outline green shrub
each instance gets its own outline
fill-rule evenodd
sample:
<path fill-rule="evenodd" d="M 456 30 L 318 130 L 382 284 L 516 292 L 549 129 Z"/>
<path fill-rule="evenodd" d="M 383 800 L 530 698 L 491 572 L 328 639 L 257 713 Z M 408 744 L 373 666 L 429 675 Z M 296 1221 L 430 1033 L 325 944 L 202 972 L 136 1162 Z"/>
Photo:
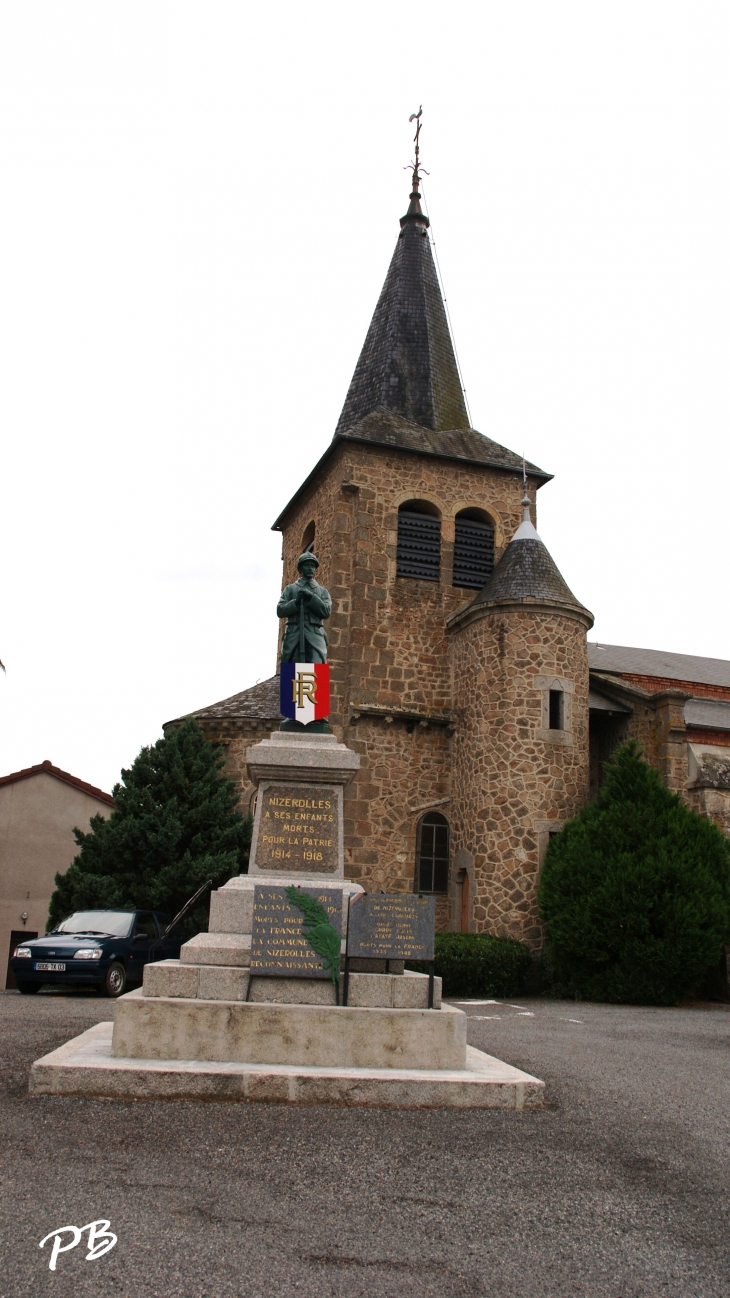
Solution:
<path fill-rule="evenodd" d="M 207 878 L 217 876 L 217 886 L 246 869 L 252 822 L 237 810 L 238 794 L 232 781 L 222 774 L 224 754 L 204 737 L 195 719 L 190 718 L 151 747 L 143 747 L 129 770 L 122 770 L 122 782 L 113 788 L 114 808 L 109 818 L 94 816 L 89 833 L 73 830 L 80 850 L 67 871 L 55 877 L 56 889 L 50 901 L 49 929 L 75 910 L 100 907 L 126 907 L 160 909 L 174 916 Z M 181 923 L 181 936 L 187 937 L 207 927 L 208 899 L 206 895 Z"/>
<path fill-rule="evenodd" d="M 526 975 L 531 963 L 531 955 L 526 947 L 513 940 L 485 934 L 439 933 L 435 939 L 435 974 L 443 979 L 443 995 L 447 997 L 462 996 L 515 996 L 521 993 Z M 422 962 L 410 962 L 407 967 L 426 972 L 428 967 Z"/>
<path fill-rule="evenodd" d="M 715 825 L 687 808 L 680 798 L 666 789 L 658 773 L 642 760 L 638 746 L 632 742 L 619 749 L 606 767 L 606 780 L 598 798 L 550 840 L 538 894 L 540 910 L 548 928 L 548 957 L 555 987 L 594 1000 L 670 1005 L 695 991 L 707 970 L 718 962 L 730 921 L 730 845 Z"/>

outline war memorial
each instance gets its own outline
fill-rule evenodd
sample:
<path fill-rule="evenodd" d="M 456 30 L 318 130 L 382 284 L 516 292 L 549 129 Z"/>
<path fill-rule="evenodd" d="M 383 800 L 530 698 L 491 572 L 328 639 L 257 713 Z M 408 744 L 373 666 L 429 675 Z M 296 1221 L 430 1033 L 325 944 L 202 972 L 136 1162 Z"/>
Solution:
<path fill-rule="evenodd" d="M 432 966 L 435 929 L 509 936 L 538 951 L 544 938 L 536 901 L 538 875 L 550 835 L 578 812 L 590 793 L 589 711 L 599 712 L 605 744 L 616 742 L 637 706 L 618 700 L 614 685 L 590 676 L 587 639 L 593 616 L 569 589 L 535 528 L 536 494 L 551 475 L 471 427 L 419 192 L 418 115 L 411 192 L 388 272 L 331 443 L 273 525 L 283 536 L 284 585 L 276 609 L 282 629 L 275 677 L 193 714 L 205 736 L 225 751 L 226 769 L 254 817 L 249 870 L 212 893 L 208 928 L 183 945 L 179 960 L 148 965 L 143 987 L 119 998 L 114 1017 L 34 1065 L 31 1082 L 34 1093 L 206 1097 L 356 1104 L 524 1107 L 542 1103 L 543 1083 L 466 1045 L 466 1015 L 444 1003 Z M 674 709 L 662 731 L 671 742 L 655 754 L 670 787 L 680 765 L 676 750 L 678 691 L 662 689 L 646 705 Z"/>
<path fill-rule="evenodd" d="M 331 610 L 330 594 L 313 580 L 318 561 L 310 551 L 298 559 L 299 580 L 285 589 L 278 606 L 279 616 L 288 618 L 282 652 L 280 729 L 247 750 L 248 771 L 257 791 L 249 874 L 233 877 L 211 896 L 209 928 L 183 945 L 179 958 L 146 965 L 143 986 L 116 1001 L 114 1023 L 100 1023 L 33 1065 L 30 1090 L 35 1094 L 70 1094 L 122 1098 L 182 1098 L 409 1107 L 538 1107 L 542 1102 L 544 1083 L 466 1044 L 467 1014 L 441 1001 L 441 981 L 433 974 L 435 899 L 415 894 L 368 893 L 344 876 L 343 793 L 359 768 L 359 757 L 329 732 L 329 670 L 324 622 Z M 426 961 L 429 973 L 407 970 L 407 961 Z"/>

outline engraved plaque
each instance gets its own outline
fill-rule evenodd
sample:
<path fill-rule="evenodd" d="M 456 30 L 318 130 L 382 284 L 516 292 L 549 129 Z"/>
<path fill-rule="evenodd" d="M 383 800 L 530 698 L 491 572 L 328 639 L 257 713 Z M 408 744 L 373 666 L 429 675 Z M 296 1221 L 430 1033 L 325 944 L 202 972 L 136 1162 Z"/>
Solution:
<path fill-rule="evenodd" d="M 256 831 L 252 855 L 256 871 L 272 871 L 280 874 L 307 873 L 335 874 L 338 870 L 341 858 L 338 847 L 341 789 L 329 785 L 276 782 L 262 784 L 259 790 L 256 817 Z"/>
<path fill-rule="evenodd" d="M 269 976 L 331 979 L 331 972 L 324 957 L 316 952 L 305 934 L 305 914 L 288 898 L 286 886 L 256 885 L 254 891 L 250 969 L 253 976 Z M 326 910 L 330 924 L 341 934 L 342 930 L 342 889 L 308 886 L 297 890 L 319 902 Z"/>
<path fill-rule="evenodd" d="M 350 902 L 347 945 L 347 957 L 375 959 L 430 960 L 434 959 L 435 898 L 408 894 L 365 894 L 354 896 Z"/>

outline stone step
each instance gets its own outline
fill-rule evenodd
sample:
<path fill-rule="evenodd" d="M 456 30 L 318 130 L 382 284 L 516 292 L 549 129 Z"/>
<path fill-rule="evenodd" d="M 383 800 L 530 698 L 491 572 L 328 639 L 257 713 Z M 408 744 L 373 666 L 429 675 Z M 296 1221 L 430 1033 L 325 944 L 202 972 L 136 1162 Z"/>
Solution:
<path fill-rule="evenodd" d="M 210 1000 L 241 1001 L 246 999 L 250 973 L 246 967 L 228 967 L 187 963 L 177 960 L 167 960 L 145 966 L 143 988 L 144 997 L 161 997 Z M 392 974 L 350 973 L 348 1003 L 354 1007 L 409 1009 L 425 1009 L 428 1005 L 428 976 L 407 970 L 404 975 Z M 334 986 L 330 980 L 254 977 L 249 999 L 250 1003 L 290 1003 L 333 1005 L 337 1002 Z M 440 978 L 434 978 L 434 1009 L 440 1009 L 442 988 Z"/>
<path fill-rule="evenodd" d="M 149 1059 L 210 1060 L 298 1066 L 455 1069 L 464 1068 L 467 1018 L 463 1011 L 447 1005 L 437 1010 L 240 1002 L 144 996 L 140 988 L 121 997 L 116 1002 L 112 1053 L 116 1056 Z"/>
<path fill-rule="evenodd" d="M 181 947 L 181 960 L 186 964 L 230 966 L 248 966 L 250 962 L 251 934 L 201 932 Z"/>

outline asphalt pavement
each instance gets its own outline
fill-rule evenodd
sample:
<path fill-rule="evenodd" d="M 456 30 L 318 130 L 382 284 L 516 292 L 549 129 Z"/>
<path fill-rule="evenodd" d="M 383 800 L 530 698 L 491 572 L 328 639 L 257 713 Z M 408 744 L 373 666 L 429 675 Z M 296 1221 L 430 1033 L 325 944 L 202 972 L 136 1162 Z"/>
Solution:
<path fill-rule="evenodd" d="M 728 1298 L 730 1291 L 729 1175 L 730 1171 L 730 1005 L 653 1009 L 538 1000 L 467 1005 L 470 1043 L 546 1080 L 549 1106 L 540 1112 L 407 1111 L 156 1101 L 127 1102 L 27 1096 L 29 1064 L 94 1023 L 111 1017 L 111 1004 L 89 993 L 44 992 L 33 998 L 0 992 L 0 1298 L 127 1298 L 458 1298 L 539 1298 L 547 1294 L 606 1298 Z M 55 1271 L 49 1271 L 51 1241 L 40 1250 L 39 1241 L 59 1226 L 80 1226 L 107 1219 L 119 1242 L 103 1255 L 87 1262 L 84 1242 L 58 1255 Z"/>

